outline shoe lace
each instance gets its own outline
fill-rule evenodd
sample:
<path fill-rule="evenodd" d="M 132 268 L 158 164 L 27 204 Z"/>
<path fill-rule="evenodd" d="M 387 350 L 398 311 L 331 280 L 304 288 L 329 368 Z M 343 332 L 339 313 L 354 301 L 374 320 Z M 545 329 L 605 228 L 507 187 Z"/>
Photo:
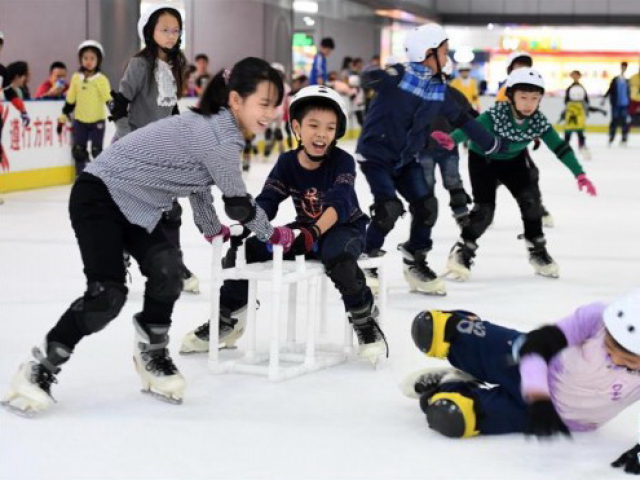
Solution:
<path fill-rule="evenodd" d="M 467 268 L 469 268 L 473 265 L 473 261 L 474 255 L 473 251 L 465 245 L 462 245 L 459 251 L 459 259 L 463 265 Z"/>
<path fill-rule="evenodd" d="M 373 278 L 378 279 L 378 269 L 377 267 L 375 268 L 366 269 L 369 276 Z"/>
<path fill-rule="evenodd" d="M 428 265 L 425 260 L 425 262 L 415 262 L 411 268 L 417 272 L 421 277 L 431 280 L 435 279 L 437 276 L 435 273 Z"/>
<path fill-rule="evenodd" d="M 58 383 L 57 379 L 53 373 L 49 371 L 46 367 L 41 364 L 37 363 L 32 367 L 31 381 L 39 386 L 43 390 L 50 395 L 50 388 L 52 383 Z"/>
<path fill-rule="evenodd" d="M 221 337 L 225 334 L 233 330 L 238 320 L 235 318 L 224 319 L 224 318 L 219 321 L 219 334 Z M 210 341 L 210 322 L 208 321 L 200 326 L 195 330 L 195 335 L 199 338 L 204 341 Z"/>
<path fill-rule="evenodd" d="M 145 370 L 160 373 L 166 375 L 174 375 L 178 370 L 169 354 L 168 349 L 164 348 L 147 351 L 142 353 L 142 357 L 146 362 Z"/>
<path fill-rule="evenodd" d="M 553 260 L 547 251 L 545 247 L 535 247 L 530 252 L 531 256 L 538 262 L 545 264 L 549 264 L 553 262 Z"/>
<path fill-rule="evenodd" d="M 382 339 L 385 345 L 387 359 L 389 355 L 389 348 L 387 340 L 377 321 L 373 317 L 369 317 L 365 323 L 361 324 L 353 324 L 357 336 L 360 344 L 370 344 Z"/>

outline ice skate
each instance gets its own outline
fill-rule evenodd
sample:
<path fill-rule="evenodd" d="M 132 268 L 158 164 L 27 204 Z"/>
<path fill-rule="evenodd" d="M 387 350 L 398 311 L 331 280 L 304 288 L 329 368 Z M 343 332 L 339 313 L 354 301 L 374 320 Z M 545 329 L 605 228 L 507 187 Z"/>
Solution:
<path fill-rule="evenodd" d="M 0 404 L 11 412 L 24 417 L 32 417 L 43 411 L 48 410 L 55 401 L 51 394 L 51 383 L 57 383 L 56 375 L 60 370 L 59 365 L 67 361 L 71 353 L 69 349 L 58 343 L 45 344 L 42 348 L 34 347 L 32 353 L 34 360 L 30 360 L 22 364 L 12 379 L 9 390 Z M 43 351 L 49 351 L 48 356 L 44 356 Z"/>
<path fill-rule="evenodd" d="M 555 278 L 559 278 L 559 267 L 547 251 L 546 246 L 546 240 L 542 237 L 540 237 L 531 241 L 526 240 L 526 244 L 529 254 L 529 262 L 534 268 L 536 274 L 546 277 Z"/>
<path fill-rule="evenodd" d="M 183 276 L 183 291 L 189 293 L 198 294 L 200 293 L 199 288 L 199 280 L 188 268 L 184 267 Z"/>
<path fill-rule="evenodd" d="M 348 315 L 351 323 L 357 336 L 359 345 L 358 354 L 361 358 L 369 361 L 375 365 L 384 355 L 388 356 L 388 345 L 385 337 L 377 321 L 379 314 L 377 307 L 372 303 L 359 310 L 350 311 Z"/>
<path fill-rule="evenodd" d="M 442 296 L 446 295 L 446 286 L 443 280 L 437 276 L 433 270 L 427 265 L 426 256 L 428 251 L 424 250 L 419 250 L 413 253 L 408 250 L 406 243 L 398 245 L 398 250 L 402 251 L 403 259 L 403 271 L 404 277 L 409 285 L 412 292 L 416 291 L 430 295 Z"/>
<path fill-rule="evenodd" d="M 555 226 L 555 222 L 553 217 L 549 211 L 542 204 L 542 212 L 543 210 L 542 221 L 543 227 L 548 228 L 552 228 Z"/>
<path fill-rule="evenodd" d="M 440 368 L 425 368 L 408 374 L 403 380 L 400 387 L 404 395 L 410 398 L 419 398 L 423 395 L 431 395 L 436 392 L 441 385 L 445 383 L 456 382 L 478 382 L 475 378 L 469 374 L 460 370 L 449 367 L 442 367 Z"/>
<path fill-rule="evenodd" d="M 140 314 L 135 314 L 134 319 L 135 333 L 134 356 L 134 363 L 143 385 L 142 392 L 163 401 L 173 404 L 181 404 L 186 384 L 185 380 L 178 370 L 172 360 L 167 347 L 169 342 L 168 330 L 170 326 L 161 324 L 143 324 L 139 322 Z"/>
<path fill-rule="evenodd" d="M 374 296 L 378 296 L 380 287 L 377 268 L 364 268 L 363 271 L 365 276 L 366 284 L 370 289 Z M 379 249 L 375 249 L 365 255 L 370 258 L 380 257 L 387 253 L 383 250 Z"/>
<path fill-rule="evenodd" d="M 456 280 L 461 281 L 466 281 L 470 276 L 470 269 L 473 264 L 473 258 L 478 247 L 475 241 L 459 239 L 453 247 L 448 257 L 447 266 L 448 273 Z"/>
<path fill-rule="evenodd" d="M 247 315 L 247 306 L 245 306 L 233 312 L 223 307 L 221 308 L 219 322 L 219 348 L 224 349 L 230 349 L 235 348 L 235 343 L 243 334 L 246 327 Z M 184 336 L 180 350 L 180 354 L 205 353 L 209 351 L 210 328 L 210 322 L 208 321 Z"/>
<path fill-rule="evenodd" d="M 592 158 L 590 150 L 585 146 L 579 148 L 581 154 L 584 159 L 585 160 L 590 161 L 588 160 L 592 160 Z"/>

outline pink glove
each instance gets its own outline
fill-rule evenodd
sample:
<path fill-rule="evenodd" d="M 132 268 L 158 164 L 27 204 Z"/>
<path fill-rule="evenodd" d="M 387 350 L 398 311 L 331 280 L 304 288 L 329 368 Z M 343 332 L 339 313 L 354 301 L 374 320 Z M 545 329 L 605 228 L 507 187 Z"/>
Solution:
<path fill-rule="evenodd" d="M 433 131 L 430 136 L 439 144 L 439 146 L 447 150 L 453 150 L 455 146 L 455 143 L 449 134 L 441 131 Z"/>
<path fill-rule="evenodd" d="M 215 238 L 222 237 L 223 242 L 227 242 L 229 239 L 231 235 L 230 229 L 227 225 L 222 225 L 220 231 L 216 234 L 212 236 L 208 235 L 203 236 L 210 244 Z"/>
<path fill-rule="evenodd" d="M 596 196 L 596 189 L 592 182 L 591 182 L 584 173 L 577 176 L 578 186 L 581 191 L 585 189 L 588 194 L 592 196 Z"/>
<path fill-rule="evenodd" d="M 291 228 L 287 227 L 275 227 L 272 235 L 268 241 L 270 244 L 279 245 L 283 246 L 283 249 L 285 253 L 289 251 L 293 242 L 295 237 L 293 232 Z"/>

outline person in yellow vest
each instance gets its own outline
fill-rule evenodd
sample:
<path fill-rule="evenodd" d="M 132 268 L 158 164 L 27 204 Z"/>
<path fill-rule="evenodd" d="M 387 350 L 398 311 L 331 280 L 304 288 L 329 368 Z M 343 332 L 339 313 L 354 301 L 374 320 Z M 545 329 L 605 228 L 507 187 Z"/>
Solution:
<path fill-rule="evenodd" d="M 507 63 L 507 76 L 514 70 L 524 67 L 533 68 L 533 61 L 532 57 L 528 52 L 522 51 L 514 51 L 509 55 Z M 506 84 L 499 89 L 496 98 L 496 102 L 504 102 L 508 101 L 506 94 Z"/>
<path fill-rule="evenodd" d="M 102 152 L 105 129 L 105 122 L 107 115 L 107 103 L 111 100 L 110 85 L 108 78 L 99 69 L 105 53 L 101 44 L 92 40 L 88 40 L 81 43 L 78 48 L 80 71 L 73 74 L 66 97 L 66 101 L 58 121 L 57 131 L 60 136 L 65 125 L 69 120 L 69 114 L 74 113 L 72 154 L 76 167 L 76 176 L 82 172 L 90 158 L 87 144 L 91 141 L 91 155 L 94 159 Z"/>
<path fill-rule="evenodd" d="M 478 84 L 476 80 L 470 76 L 471 70 L 472 68 L 470 63 L 459 63 L 458 68 L 459 76 L 453 79 L 450 84 L 452 88 L 455 88 L 463 94 L 476 111 L 480 111 L 479 93 Z"/>

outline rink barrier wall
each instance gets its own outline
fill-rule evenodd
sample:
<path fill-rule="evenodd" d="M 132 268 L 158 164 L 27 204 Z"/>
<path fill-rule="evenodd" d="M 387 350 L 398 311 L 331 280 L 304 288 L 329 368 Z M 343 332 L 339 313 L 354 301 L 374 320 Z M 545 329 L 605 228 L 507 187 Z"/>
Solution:
<path fill-rule="evenodd" d="M 74 164 L 71 154 L 71 129 L 67 126 L 59 137 L 56 132 L 57 120 L 65 101 L 30 101 L 25 103 L 31 119 L 31 125 L 27 128 L 23 127 L 17 110 L 7 103 L 2 103 L 5 121 L 1 140 L 6 156 L 7 162 L 0 165 L 0 193 L 69 184 L 73 182 L 75 174 Z M 563 108 L 563 98 L 557 97 L 544 98 L 542 110 L 551 121 L 557 120 Z M 608 132 L 608 117 L 594 114 L 588 117 L 587 132 Z M 360 129 L 352 113 L 344 140 L 358 139 Z M 105 136 L 104 149 L 110 144 L 116 129 L 112 122 L 107 122 Z M 189 98 L 180 100 L 180 110 L 185 111 L 196 103 L 197 99 Z M 481 102 L 484 111 L 494 104 L 494 97 L 482 97 Z M 256 144 L 261 153 L 264 149 L 264 140 L 259 138 Z M 559 132 L 563 130 L 563 125 L 555 125 Z"/>

